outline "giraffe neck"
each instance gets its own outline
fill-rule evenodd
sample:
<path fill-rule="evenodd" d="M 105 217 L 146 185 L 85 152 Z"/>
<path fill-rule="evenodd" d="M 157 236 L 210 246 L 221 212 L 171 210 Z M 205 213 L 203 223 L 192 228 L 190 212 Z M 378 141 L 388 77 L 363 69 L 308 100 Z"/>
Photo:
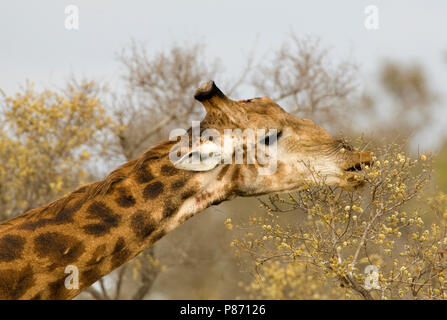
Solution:
<path fill-rule="evenodd" d="M 167 158 L 168 142 L 160 147 L 149 150 L 138 159 L 130 161 L 111 173 L 106 179 L 78 189 L 67 196 L 48 205 L 27 212 L 13 219 L 0 224 L 0 299 L 69 299 L 74 297 L 99 279 L 135 256 L 187 219 L 212 204 L 226 199 L 227 190 L 224 184 L 220 184 L 214 180 L 212 189 L 200 173 L 192 173 L 175 169 Z M 68 266 L 75 268 L 79 281 L 79 287 L 67 289 L 65 282 L 69 274 L 66 273 Z"/>

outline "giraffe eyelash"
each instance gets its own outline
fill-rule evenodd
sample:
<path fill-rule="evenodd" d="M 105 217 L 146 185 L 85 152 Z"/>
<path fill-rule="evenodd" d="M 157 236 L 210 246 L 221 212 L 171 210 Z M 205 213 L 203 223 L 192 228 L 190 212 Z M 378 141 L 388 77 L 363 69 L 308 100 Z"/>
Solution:
<path fill-rule="evenodd" d="M 282 133 L 282 131 L 279 131 L 279 132 L 269 135 L 265 137 L 261 140 L 260 139 L 260 143 L 268 146 L 274 143 L 281 137 Z"/>

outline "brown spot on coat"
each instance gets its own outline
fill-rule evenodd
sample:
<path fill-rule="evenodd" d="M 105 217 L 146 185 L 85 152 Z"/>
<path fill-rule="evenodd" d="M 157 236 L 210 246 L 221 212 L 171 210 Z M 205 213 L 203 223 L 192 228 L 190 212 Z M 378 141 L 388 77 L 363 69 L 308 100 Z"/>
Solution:
<path fill-rule="evenodd" d="M 84 252 L 85 248 L 82 242 L 75 237 L 55 232 L 47 232 L 37 236 L 34 240 L 34 248 L 39 257 L 44 258 L 48 258 L 52 263 L 51 267 L 65 266 L 77 260 Z"/>
<path fill-rule="evenodd" d="M 40 293 L 38 293 L 31 298 L 29 299 L 32 300 L 41 300 L 42 298 L 42 294 Z"/>
<path fill-rule="evenodd" d="M 92 265 L 101 263 L 105 258 L 105 256 L 104 256 L 107 246 L 106 244 L 101 244 L 103 245 L 98 246 L 93 253 L 91 259 L 88 260 L 86 264 L 88 265 Z"/>
<path fill-rule="evenodd" d="M 35 281 L 32 269 L 30 265 L 28 265 L 21 269 L 16 268 L 14 269 L 0 270 L 0 299 L 8 299 L 15 300 L 21 298 L 27 291 L 30 288 L 34 285 Z"/>
<path fill-rule="evenodd" d="M 171 188 L 174 192 L 175 191 L 182 188 L 186 183 L 186 180 L 184 179 L 180 179 L 172 183 Z"/>
<path fill-rule="evenodd" d="M 52 217 L 48 218 L 40 217 L 34 221 L 28 221 L 24 223 L 19 227 L 22 229 L 29 230 L 33 230 L 49 225 L 58 225 L 67 224 L 73 222 L 73 217 L 77 211 L 81 208 L 83 204 L 83 200 L 79 200 L 70 207 L 64 207 Z"/>
<path fill-rule="evenodd" d="M 163 212 L 163 216 L 164 218 L 168 218 L 172 216 L 177 210 L 177 206 L 176 206 L 170 201 L 168 201 L 165 205 Z"/>
<path fill-rule="evenodd" d="M 138 169 L 136 173 L 136 178 L 137 182 L 141 184 L 150 182 L 152 180 L 155 178 L 144 166 Z"/>
<path fill-rule="evenodd" d="M 98 268 L 96 267 L 94 267 L 83 271 L 82 272 L 80 276 L 80 280 L 82 283 L 82 287 L 87 288 L 101 278 L 102 276 Z"/>
<path fill-rule="evenodd" d="M 115 200 L 116 202 L 120 207 L 127 208 L 134 206 L 136 203 L 136 201 L 132 194 L 131 194 L 124 188 L 119 188 L 118 191 L 119 195 Z"/>
<path fill-rule="evenodd" d="M 0 239 L 0 262 L 9 262 L 21 258 L 25 242 L 26 242 L 24 238 L 20 236 L 16 235 L 6 235 Z"/>
<path fill-rule="evenodd" d="M 164 185 L 160 181 L 156 181 L 156 182 L 151 183 L 146 186 L 143 191 L 143 195 L 145 199 L 153 199 L 155 198 L 163 192 Z"/>
<path fill-rule="evenodd" d="M 48 292 L 49 294 L 48 299 L 53 300 L 61 300 L 65 299 L 68 295 L 70 290 L 65 287 L 65 280 L 68 275 L 69 274 L 65 274 L 58 279 L 48 284 Z"/>
<path fill-rule="evenodd" d="M 115 245 L 114 249 L 112 253 L 112 269 L 114 269 L 125 263 L 131 255 L 131 251 L 128 249 L 126 247 L 125 241 L 123 237 L 119 237 Z"/>
<path fill-rule="evenodd" d="M 142 238 L 145 238 L 152 234 L 155 229 L 156 229 L 156 225 L 155 222 L 151 216 L 145 212 L 141 210 L 138 210 L 131 218 L 131 227 L 134 233 L 138 236 Z"/>
<path fill-rule="evenodd" d="M 232 173 L 231 180 L 232 181 L 238 181 L 240 179 L 242 175 L 241 174 L 240 166 L 235 166 L 235 167 Z"/>
<path fill-rule="evenodd" d="M 162 229 L 163 230 L 161 230 L 154 234 L 153 238 L 152 239 L 153 243 L 157 241 L 163 237 L 165 234 L 166 236 L 166 231 Z"/>
<path fill-rule="evenodd" d="M 91 234 L 95 236 L 101 236 L 109 232 L 111 228 L 117 227 L 121 218 L 118 214 L 115 214 L 105 203 L 98 201 L 94 201 L 87 209 L 88 219 L 98 219 L 100 222 L 86 225 L 83 228 L 86 233 Z"/>
<path fill-rule="evenodd" d="M 165 176 L 170 176 L 174 175 L 179 171 L 174 166 L 170 165 L 163 165 L 161 168 L 161 174 Z"/>
<path fill-rule="evenodd" d="M 192 189 L 191 189 L 187 191 L 186 190 L 183 194 L 182 192 L 181 199 L 183 200 L 187 199 L 195 195 L 196 194 L 196 190 Z"/>
<path fill-rule="evenodd" d="M 217 181 L 221 181 L 225 175 L 228 171 L 230 167 L 231 166 L 227 164 L 227 165 L 224 166 L 219 173 L 217 177 Z"/>

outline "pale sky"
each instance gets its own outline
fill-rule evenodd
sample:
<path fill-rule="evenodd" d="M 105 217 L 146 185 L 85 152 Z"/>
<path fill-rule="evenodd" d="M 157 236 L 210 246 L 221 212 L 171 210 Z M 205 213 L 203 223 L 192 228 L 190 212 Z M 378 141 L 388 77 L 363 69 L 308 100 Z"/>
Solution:
<path fill-rule="evenodd" d="M 446 96 L 447 62 L 444 55 L 447 50 L 447 1 L 439 0 L 418 1 L 414 0 L 316 0 L 308 1 L 262 0 L 252 1 L 234 0 L 166 1 L 62 0 L 45 0 L 33 1 L 16 0 L 0 2 L 0 88 L 10 94 L 28 79 L 44 86 L 58 86 L 73 73 L 78 76 L 116 83 L 120 72 L 120 67 L 115 55 L 132 39 L 147 43 L 149 49 L 159 50 L 169 47 L 173 42 L 200 41 L 206 44 L 210 58 L 219 57 L 225 70 L 223 78 L 236 77 L 246 61 L 246 57 L 254 47 L 261 56 L 278 48 L 287 38 L 289 32 L 293 30 L 297 36 L 312 35 L 319 36 L 324 44 L 334 48 L 334 54 L 344 57 L 350 57 L 360 65 L 363 78 L 366 86 L 377 65 L 385 58 L 392 58 L 400 61 L 419 62 L 426 66 L 433 85 Z M 79 30 L 65 30 L 65 7 L 71 3 L 79 7 Z M 379 10 L 379 30 L 368 30 L 364 27 L 365 9 L 369 5 L 376 5 Z M 442 130 L 447 124 L 447 112 L 440 109 L 439 122 L 424 140 L 430 140 L 434 132 Z M 253 93 L 247 91 L 248 98 Z"/>

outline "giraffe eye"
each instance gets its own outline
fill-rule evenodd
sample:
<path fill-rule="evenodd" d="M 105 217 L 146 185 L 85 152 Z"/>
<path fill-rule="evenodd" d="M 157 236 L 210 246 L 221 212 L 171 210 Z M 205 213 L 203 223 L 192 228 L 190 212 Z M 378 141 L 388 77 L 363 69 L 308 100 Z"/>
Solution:
<path fill-rule="evenodd" d="M 268 146 L 273 144 L 279 139 L 282 134 L 282 131 L 278 131 L 280 132 L 276 132 L 267 136 L 263 139 L 260 142 L 260 143 Z"/>

